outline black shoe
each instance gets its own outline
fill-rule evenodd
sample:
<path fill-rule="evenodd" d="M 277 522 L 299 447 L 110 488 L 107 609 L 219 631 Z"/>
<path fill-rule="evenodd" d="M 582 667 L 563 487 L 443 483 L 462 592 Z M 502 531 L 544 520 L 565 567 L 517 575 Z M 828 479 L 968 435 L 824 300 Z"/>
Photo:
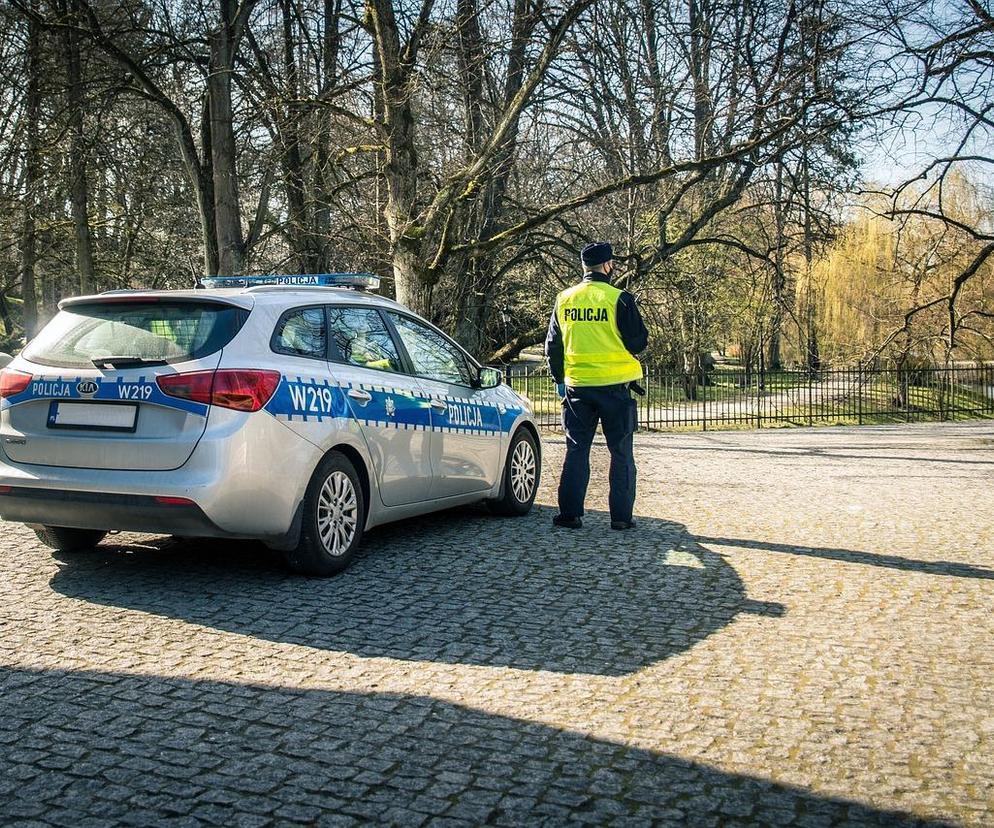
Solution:
<path fill-rule="evenodd" d="M 578 517 L 565 517 L 560 514 L 555 516 L 553 519 L 553 525 L 557 527 L 577 529 L 582 527 L 582 520 Z"/>
<path fill-rule="evenodd" d="M 611 521 L 611 530 L 623 530 L 634 529 L 637 525 L 632 521 Z"/>

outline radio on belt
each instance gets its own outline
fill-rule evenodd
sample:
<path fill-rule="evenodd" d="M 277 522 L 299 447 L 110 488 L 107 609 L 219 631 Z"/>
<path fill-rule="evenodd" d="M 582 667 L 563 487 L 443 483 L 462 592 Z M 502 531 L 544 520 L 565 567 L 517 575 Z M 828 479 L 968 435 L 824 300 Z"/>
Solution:
<path fill-rule="evenodd" d="M 205 277 L 200 280 L 204 288 L 246 288 L 260 286 L 330 287 L 331 288 L 350 288 L 364 290 L 374 290 L 379 287 L 380 279 L 375 274 L 359 272 L 339 272 L 322 274 L 279 275 L 229 276 Z"/>

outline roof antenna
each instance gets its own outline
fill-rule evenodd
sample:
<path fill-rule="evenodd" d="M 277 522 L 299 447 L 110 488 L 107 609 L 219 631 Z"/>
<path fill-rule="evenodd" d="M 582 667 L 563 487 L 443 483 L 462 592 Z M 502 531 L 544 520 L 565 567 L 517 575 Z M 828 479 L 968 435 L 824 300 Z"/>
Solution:
<path fill-rule="evenodd" d="M 193 285 L 194 289 L 205 289 L 205 286 L 202 281 L 200 274 L 194 265 L 192 256 L 189 261 L 190 271 L 193 278 Z"/>

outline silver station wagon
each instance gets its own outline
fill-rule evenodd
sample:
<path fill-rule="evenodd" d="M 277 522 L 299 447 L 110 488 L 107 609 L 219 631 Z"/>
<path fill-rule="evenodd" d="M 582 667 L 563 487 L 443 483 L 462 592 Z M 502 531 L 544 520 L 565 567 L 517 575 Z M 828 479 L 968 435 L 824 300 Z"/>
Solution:
<path fill-rule="evenodd" d="M 0 374 L 0 518 L 30 524 L 44 543 L 63 552 L 92 547 L 110 530 L 261 540 L 284 553 L 291 568 L 312 575 L 331 575 L 347 567 L 367 529 L 387 522 L 483 500 L 499 515 L 526 515 L 534 500 L 540 476 L 540 442 L 529 402 L 503 383 L 500 370 L 481 365 L 443 333 L 399 304 L 360 289 L 377 283 L 365 273 L 206 279 L 207 290 L 114 292 L 62 301 L 59 313 Z"/>

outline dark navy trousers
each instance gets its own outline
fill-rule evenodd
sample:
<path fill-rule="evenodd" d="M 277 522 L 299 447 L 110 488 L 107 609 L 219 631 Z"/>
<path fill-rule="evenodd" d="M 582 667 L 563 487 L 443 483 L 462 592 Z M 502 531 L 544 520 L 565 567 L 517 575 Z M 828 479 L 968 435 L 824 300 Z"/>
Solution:
<path fill-rule="evenodd" d="M 637 420 L 636 405 L 627 384 L 606 386 L 568 387 L 562 405 L 563 423 L 566 439 L 566 453 L 558 492 L 559 512 L 565 518 L 582 517 L 584 513 L 584 502 L 590 474 L 589 457 L 591 445 L 599 422 L 601 423 L 611 457 L 609 479 L 610 489 L 609 502 L 611 521 L 631 521 L 636 491 L 636 470 L 633 454 L 633 435 Z"/>

